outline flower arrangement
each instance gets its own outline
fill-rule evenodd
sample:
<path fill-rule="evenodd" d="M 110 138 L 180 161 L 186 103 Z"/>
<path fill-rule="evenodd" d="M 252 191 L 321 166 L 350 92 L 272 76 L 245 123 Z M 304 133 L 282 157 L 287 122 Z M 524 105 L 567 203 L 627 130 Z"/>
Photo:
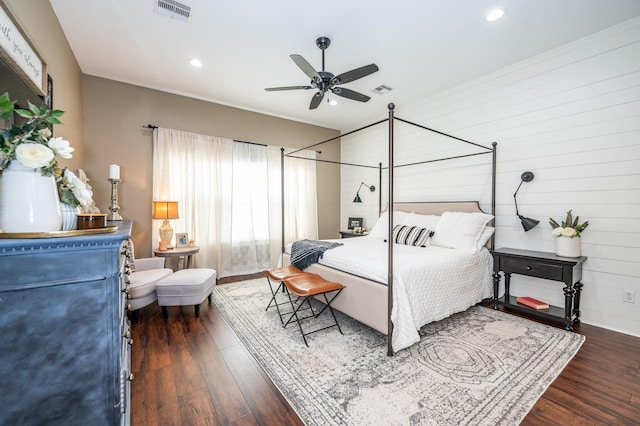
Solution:
<path fill-rule="evenodd" d="M 87 184 L 75 174 L 66 167 L 56 178 L 56 182 L 58 187 L 60 202 L 67 204 L 73 207 L 79 206 L 83 209 L 93 204 L 93 195 L 91 187 Z"/>
<path fill-rule="evenodd" d="M 581 224 L 579 222 L 579 216 L 576 216 L 573 220 L 572 214 L 572 210 L 568 210 L 566 218 L 560 225 L 552 218 L 550 218 L 549 222 L 553 229 L 551 234 L 556 237 L 560 237 L 561 236 L 573 238 L 574 237 L 580 237 L 581 232 L 589 225 L 588 220 Z"/>
<path fill-rule="evenodd" d="M 66 159 L 70 159 L 74 150 L 67 141 L 60 137 L 53 137 L 49 126 L 53 124 L 62 124 L 59 118 L 65 112 L 58 110 L 49 110 L 45 104 L 39 107 L 29 102 L 29 110 L 15 108 L 15 101 L 10 100 L 8 94 L 4 93 L 0 98 L 0 118 L 7 119 L 14 113 L 28 121 L 21 125 L 14 124 L 10 127 L 2 130 L 0 134 L 0 173 L 6 169 L 12 161 L 16 160 L 23 165 L 40 171 L 43 176 L 55 176 L 60 174 L 56 159 L 56 155 Z"/>

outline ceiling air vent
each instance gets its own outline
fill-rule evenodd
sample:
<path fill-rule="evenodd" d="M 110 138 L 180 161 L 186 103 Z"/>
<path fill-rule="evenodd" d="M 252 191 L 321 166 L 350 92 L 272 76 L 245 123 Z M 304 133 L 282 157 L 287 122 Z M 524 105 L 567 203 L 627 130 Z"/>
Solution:
<path fill-rule="evenodd" d="M 191 7 L 177 1 L 171 0 L 156 0 L 154 4 L 154 10 L 156 13 L 171 17 L 171 18 L 176 19 L 187 22 L 190 16 L 191 11 Z"/>
<path fill-rule="evenodd" d="M 380 95 L 384 95 L 388 93 L 393 90 L 391 87 L 385 85 L 381 85 L 372 90 L 373 93 Z"/>

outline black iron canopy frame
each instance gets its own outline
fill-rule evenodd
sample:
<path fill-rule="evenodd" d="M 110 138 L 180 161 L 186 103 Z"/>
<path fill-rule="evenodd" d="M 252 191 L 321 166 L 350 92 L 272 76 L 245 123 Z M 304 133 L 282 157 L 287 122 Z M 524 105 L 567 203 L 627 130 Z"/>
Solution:
<path fill-rule="evenodd" d="M 374 168 L 379 169 L 379 188 L 382 188 L 382 169 L 388 169 L 388 206 L 394 205 L 394 170 L 397 168 L 457 159 L 479 155 L 492 154 L 491 214 L 495 216 L 496 172 L 496 164 L 497 142 L 492 142 L 491 148 L 418 124 L 394 116 L 395 105 L 391 102 L 388 106 L 388 118 L 375 122 L 338 136 L 293 151 L 285 154 L 285 149 L 281 147 L 281 201 L 282 253 L 285 249 L 284 188 L 284 161 L 286 157 L 357 167 Z M 388 125 L 388 166 L 383 168 L 381 163 L 377 166 L 366 165 L 319 159 L 312 159 L 296 156 L 298 152 L 318 146 L 386 122 Z M 479 148 L 480 152 L 396 165 L 394 158 L 395 143 L 394 138 L 394 124 L 396 120 Z M 393 306 L 393 244 L 388 244 L 388 269 L 387 284 L 388 300 L 387 323 L 388 330 L 387 335 L 387 355 L 392 356 L 394 352 L 392 346 L 393 324 L 391 320 L 391 314 Z M 393 228 L 393 206 L 388 209 L 388 241 L 392 241 Z M 379 191 L 379 213 L 382 213 L 382 191 Z M 495 233 L 490 240 L 493 248 Z"/>

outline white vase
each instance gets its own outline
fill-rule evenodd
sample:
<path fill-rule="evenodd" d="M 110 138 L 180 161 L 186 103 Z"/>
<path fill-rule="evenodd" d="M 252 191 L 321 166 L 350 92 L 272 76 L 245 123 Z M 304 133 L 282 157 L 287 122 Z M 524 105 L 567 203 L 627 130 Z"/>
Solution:
<path fill-rule="evenodd" d="M 0 228 L 5 232 L 15 233 L 26 232 L 42 232 L 57 231 L 61 230 L 62 220 L 60 206 L 56 183 L 53 176 L 42 176 L 40 170 L 34 170 L 15 160 L 1 173 L 0 184 Z"/>
<path fill-rule="evenodd" d="M 77 220 L 78 222 L 77 214 L 80 213 L 80 207 L 75 205 L 75 207 L 65 203 L 60 203 L 62 218 L 62 230 L 64 231 L 77 230 Z"/>
<path fill-rule="evenodd" d="M 563 257 L 581 257 L 581 237 L 567 237 L 561 236 L 556 238 L 556 255 Z"/>

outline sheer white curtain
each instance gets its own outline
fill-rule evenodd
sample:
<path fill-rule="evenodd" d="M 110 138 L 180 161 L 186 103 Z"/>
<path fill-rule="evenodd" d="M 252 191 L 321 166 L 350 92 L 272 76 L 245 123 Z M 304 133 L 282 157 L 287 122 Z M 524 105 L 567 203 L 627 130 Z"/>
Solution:
<path fill-rule="evenodd" d="M 158 128 L 154 133 L 153 180 L 153 200 L 178 200 L 180 217 L 171 224 L 176 232 L 187 232 L 201 249 L 196 258 L 198 265 L 217 269 L 219 277 L 257 272 L 276 265 L 281 251 L 281 221 L 280 190 L 281 157 L 279 148 L 235 142 L 231 140 L 174 130 Z M 306 238 L 317 239 L 317 204 L 315 162 L 301 159 L 285 158 L 285 242 Z M 315 152 L 299 152 L 297 156 L 315 159 Z M 157 245 L 157 232 L 153 232 L 153 245 Z M 161 225 L 154 222 L 154 231 Z"/>

